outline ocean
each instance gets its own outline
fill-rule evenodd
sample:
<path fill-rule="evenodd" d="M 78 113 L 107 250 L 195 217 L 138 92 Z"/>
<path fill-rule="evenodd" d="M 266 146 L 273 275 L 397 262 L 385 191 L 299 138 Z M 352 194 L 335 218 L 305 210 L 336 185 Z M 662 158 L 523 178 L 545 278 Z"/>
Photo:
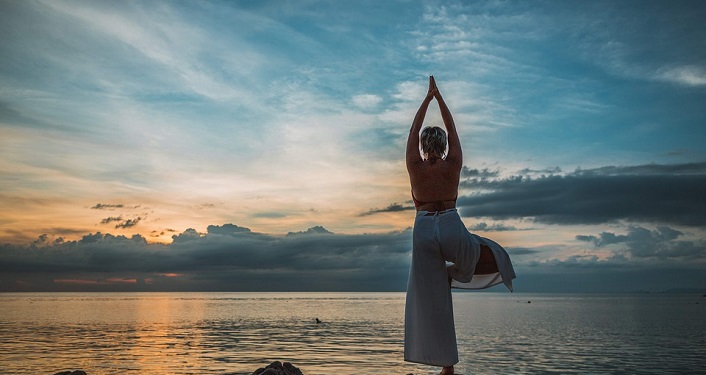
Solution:
<path fill-rule="evenodd" d="M 3 374 L 53 374 L 61 370 L 82 369 L 90 374 L 247 374 L 276 360 L 293 362 L 305 375 L 390 374 L 436 374 L 439 368 L 403 362 L 404 293 L 10 293 L 0 295 L 0 364 Z M 460 360 L 455 372 L 464 374 L 706 374 L 706 298 L 692 294 L 550 294 L 454 292 L 454 308 Z"/>

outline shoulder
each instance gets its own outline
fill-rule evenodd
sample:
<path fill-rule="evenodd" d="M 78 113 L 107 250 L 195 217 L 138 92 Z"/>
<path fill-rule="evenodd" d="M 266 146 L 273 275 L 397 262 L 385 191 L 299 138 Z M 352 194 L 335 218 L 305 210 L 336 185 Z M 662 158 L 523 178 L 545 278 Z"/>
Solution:
<path fill-rule="evenodd" d="M 412 160 L 408 159 L 406 163 L 407 168 L 410 173 L 413 171 L 419 171 L 424 165 L 424 160 L 420 158 L 421 159 L 416 160 Z"/>
<path fill-rule="evenodd" d="M 461 170 L 462 168 L 463 162 L 462 157 L 454 156 L 448 156 L 444 161 L 445 165 L 449 168 Z"/>
<path fill-rule="evenodd" d="M 424 175 L 436 175 L 443 174 L 460 173 L 461 165 L 457 160 L 445 160 L 443 159 L 434 161 L 426 160 L 421 160 L 417 162 L 407 164 L 407 168 L 410 173 L 418 173 Z"/>

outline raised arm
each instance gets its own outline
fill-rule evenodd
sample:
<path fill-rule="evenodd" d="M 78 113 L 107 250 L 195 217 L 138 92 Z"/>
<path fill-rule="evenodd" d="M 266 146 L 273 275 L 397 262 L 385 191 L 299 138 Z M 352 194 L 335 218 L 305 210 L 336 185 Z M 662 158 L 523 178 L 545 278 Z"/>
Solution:
<path fill-rule="evenodd" d="M 433 77 L 430 77 L 430 82 L 427 94 L 419 108 L 413 121 L 408 138 L 406 150 L 406 163 L 408 170 L 414 165 L 422 160 L 419 150 L 419 134 L 426 115 L 429 104 L 438 91 L 433 80 Z"/>
<path fill-rule="evenodd" d="M 445 127 L 447 132 L 448 142 L 448 147 L 449 149 L 445 160 L 448 162 L 452 162 L 458 164 L 458 167 L 461 168 L 463 161 L 462 151 L 460 141 L 452 115 L 435 83 L 433 76 L 430 79 L 435 93 L 434 96 L 437 100 Z"/>

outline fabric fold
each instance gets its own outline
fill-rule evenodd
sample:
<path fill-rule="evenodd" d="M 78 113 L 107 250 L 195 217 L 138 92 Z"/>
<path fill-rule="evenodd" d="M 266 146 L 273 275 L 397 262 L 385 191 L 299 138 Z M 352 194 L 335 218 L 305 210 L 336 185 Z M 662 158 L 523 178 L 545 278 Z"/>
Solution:
<path fill-rule="evenodd" d="M 466 289 L 485 289 L 493 286 L 502 283 L 512 292 L 513 291 L 512 280 L 517 278 L 509 256 L 506 250 L 501 246 L 495 242 L 487 238 L 481 237 L 472 233 L 468 233 L 472 238 L 471 243 L 475 251 L 479 253 L 481 244 L 490 248 L 498 267 L 499 272 L 490 274 L 473 275 L 473 269 L 461 272 L 456 265 L 448 266 L 449 277 L 453 279 L 451 285 L 452 288 Z"/>
<path fill-rule="evenodd" d="M 458 362 L 458 352 L 455 331 L 451 288 L 480 289 L 503 283 L 511 290 L 515 274 L 507 252 L 499 245 L 491 240 L 470 233 L 461 220 L 456 208 L 438 212 L 419 211 L 416 216 L 413 233 L 413 246 L 407 290 L 405 310 L 405 344 L 404 357 L 405 361 L 421 363 L 438 366 L 451 366 Z M 473 273 L 480 258 L 481 245 L 489 246 L 497 263 L 499 272 L 488 275 L 474 275 Z M 452 263 L 447 269 L 447 262 Z"/>

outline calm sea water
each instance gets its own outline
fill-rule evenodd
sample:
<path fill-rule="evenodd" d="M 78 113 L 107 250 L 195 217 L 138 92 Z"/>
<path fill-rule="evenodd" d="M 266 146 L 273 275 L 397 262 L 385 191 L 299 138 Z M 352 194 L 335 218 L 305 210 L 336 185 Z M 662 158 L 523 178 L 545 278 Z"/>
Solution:
<path fill-rule="evenodd" d="M 307 375 L 328 374 L 435 374 L 439 369 L 403 362 L 404 293 L 177 293 L 113 294 L 69 293 L 63 294 L 0 294 L 0 364 L 3 374 L 48 374 L 67 369 L 84 369 L 90 374 L 247 374 L 275 360 L 291 361 Z M 455 369 L 462 374 L 706 374 L 706 299 L 698 295 L 551 295 L 459 292 L 454 294 L 456 325 L 461 362 Z"/>

